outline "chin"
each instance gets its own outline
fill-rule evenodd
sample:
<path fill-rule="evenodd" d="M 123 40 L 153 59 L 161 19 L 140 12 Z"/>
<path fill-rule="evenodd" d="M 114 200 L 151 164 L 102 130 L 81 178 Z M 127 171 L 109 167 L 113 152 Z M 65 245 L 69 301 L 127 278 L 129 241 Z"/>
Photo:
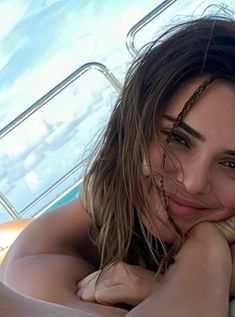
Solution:
<path fill-rule="evenodd" d="M 144 218 L 143 221 L 143 222 L 145 226 L 149 231 L 152 235 L 164 242 L 173 243 L 177 239 L 177 235 L 173 226 L 169 223 L 167 219 L 163 220 L 161 220 L 162 218 L 161 219 L 157 219 L 157 221 L 155 225 L 154 226 L 150 226 Z"/>
<path fill-rule="evenodd" d="M 174 226 L 168 221 L 168 217 L 166 212 L 164 208 L 160 208 L 162 209 L 158 211 L 158 216 L 156 219 L 155 230 L 155 236 L 157 235 L 162 241 L 167 242 L 173 243 L 177 238 L 177 234 L 176 234 Z"/>
<path fill-rule="evenodd" d="M 171 229 L 160 230 L 156 231 L 155 229 L 155 232 L 151 232 L 154 236 L 158 237 L 161 241 L 169 243 L 174 243 L 176 241 L 177 237 L 176 233 L 175 233 L 173 228 Z"/>

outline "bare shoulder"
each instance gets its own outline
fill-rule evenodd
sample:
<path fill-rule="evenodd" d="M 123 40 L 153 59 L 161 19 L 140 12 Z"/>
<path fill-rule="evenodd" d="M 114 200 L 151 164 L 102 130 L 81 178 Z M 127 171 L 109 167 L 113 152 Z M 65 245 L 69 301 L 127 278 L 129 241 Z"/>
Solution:
<path fill-rule="evenodd" d="M 89 232 L 91 225 L 91 220 L 87 212 L 82 205 L 80 198 L 78 198 L 53 211 L 44 214 L 38 218 L 32 221 L 30 225 L 26 227 L 13 244 L 10 249 L 6 257 L 4 265 L 5 267 L 9 264 L 20 258 L 42 254 L 55 254 L 78 255 L 82 256 L 93 264 L 97 264 L 99 260 L 97 249 L 90 240 L 89 236 Z"/>

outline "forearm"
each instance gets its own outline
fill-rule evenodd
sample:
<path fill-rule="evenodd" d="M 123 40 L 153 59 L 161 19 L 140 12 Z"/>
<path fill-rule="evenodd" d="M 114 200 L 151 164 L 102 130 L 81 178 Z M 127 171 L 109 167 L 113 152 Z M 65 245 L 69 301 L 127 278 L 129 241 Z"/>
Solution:
<path fill-rule="evenodd" d="M 2 317 L 16 317 L 20 316 L 29 317 L 39 317 L 43 316 L 52 317 L 94 317 L 95 315 L 84 312 L 64 306 L 50 303 L 43 301 L 24 296 L 10 289 L 0 282 L 0 311 Z"/>
<path fill-rule="evenodd" d="M 231 277 L 231 258 L 228 246 L 222 242 L 218 245 L 214 244 L 217 248 L 206 246 L 198 241 L 190 240 L 185 245 L 180 252 L 176 260 L 175 264 L 171 266 L 160 286 L 155 292 L 125 316 L 136 317 L 142 316 L 147 313 L 149 317 L 153 316 L 164 317 L 174 316 L 175 317 L 205 317 L 210 316 L 217 317 L 228 317 L 228 311 L 229 286 Z"/>
<path fill-rule="evenodd" d="M 85 261 L 81 258 L 55 254 L 56 255 L 42 255 L 29 257 L 19 260 L 13 264 L 9 268 L 4 280 L 7 285 L 16 289 L 21 295 L 6 288 L 2 288 L 0 283 L 0 297 L 2 292 L 4 296 L 4 300 L 1 297 L 0 304 L 0 316 L 13 317 L 24 316 L 28 317 L 41 316 L 57 316 L 57 311 L 60 309 L 64 314 L 58 315 L 65 317 L 69 316 L 84 317 L 88 316 L 105 317 L 121 317 L 125 315 L 126 311 L 118 308 L 81 301 L 76 294 L 77 289 L 76 282 L 93 271 L 92 267 Z M 3 307 L 5 311 L 5 315 L 1 315 L 1 300 L 4 301 Z M 36 315 L 30 314 L 33 309 L 43 313 Z M 9 305 L 12 314 L 7 315 Z M 23 313 L 18 315 L 19 306 Z M 50 303 L 58 304 L 63 306 L 54 305 L 53 307 Z M 76 314 L 73 314 L 75 310 Z"/>
<path fill-rule="evenodd" d="M 93 304 L 99 307 L 96 309 L 89 307 L 90 303 L 83 303 L 82 308 L 78 308 L 74 309 L 67 306 L 61 305 L 56 304 L 40 300 L 22 295 L 9 288 L 0 282 L 0 309 L 1 317 L 17 317 L 21 316 L 28 317 L 43 317 L 41 316 L 50 317 L 114 317 L 122 317 L 125 315 L 125 311 L 120 309 L 109 307 L 103 306 L 103 311 L 101 305 Z"/>

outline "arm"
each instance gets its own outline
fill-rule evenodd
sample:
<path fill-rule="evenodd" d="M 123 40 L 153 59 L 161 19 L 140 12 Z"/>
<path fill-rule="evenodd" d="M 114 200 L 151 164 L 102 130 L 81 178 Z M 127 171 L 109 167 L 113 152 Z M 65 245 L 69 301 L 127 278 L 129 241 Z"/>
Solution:
<path fill-rule="evenodd" d="M 228 243 L 218 230 L 211 224 L 201 224 L 196 226 L 191 235 L 181 249 L 176 259 L 176 263 L 171 266 L 168 271 L 159 288 L 155 291 L 145 300 L 126 315 L 132 317 L 139 317 L 144 315 L 152 316 L 165 317 L 171 316 L 178 317 L 205 317 L 209 316 L 218 317 L 227 317 L 229 306 L 228 300 L 229 296 L 229 288 L 232 271 L 231 255 Z"/>
<path fill-rule="evenodd" d="M 44 316 L 49 317 L 109 317 L 122 317 L 125 315 L 125 311 L 119 311 L 111 310 L 97 311 L 93 308 L 93 312 L 88 312 L 86 308 L 82 307 L 80 309 L 76 308 L 72 308 L 61 305 L 50 303 L 36 299 L 20 294 L 9 288 L 0 282 L 0 307 L 1 317 L 17 317 L 21 316 L 28 317 L 40 317 Z"/>
<path fill-rule="evenodd" d="M 20 315 L 28 317 L 54 316 L 69 316 L 86 317 L 90 315 L 97 317 L 121 317 L 125 315 L 126 311 L 115 307 L 111 307 L 80 301 L 76 295 L 76 280 L 81 278 L 85 275 L 89 273 L 92 269 L 88 263 L 80 258 L 70 256 L 46 254 L 44 255 L 25 257 L 16 261 L 15 265 L 11 267 L 9 276 L 6 282 L 6 284 L 19 291 L 21 294 L 2 288 L 0 282 L 0 293 L 3 297 L 0 298 L 0 309 L 2 317 L 17 317 Z M 19 315 L 19 310 L 23 312 Z M 60 311 L 65 313 L 62 315 Z M 31 314 L 32 310 L 35 313 Z"/>
<path fill-rule="evenodd" d="M 114 307 L 110 307 L 92 303 L 84 302 L 78 299 L 76 292 L 76 281 L 88 274 L 93 269 L 89 263 L 78 257 L 63 255 L 57 255 L 47 254 L 27 257 L 17 260 L 14 266 L 11 267 L 9 277 L 7 278 L 6 285 L 15 289 L 23 295 L 39 300 L 46 313 L 49 306 L 44 303 L 48 302 L 61 305 L 65 307 L 75 309 L 81 313 L 87 313 L 97 317 L 122 317 L 127 311 Z M 30 304 L 29 306 L 33 307 L 35 303 L 40 303 L 37 301 L 26 301 Z M 17 304 L 13 302 L 12 296 L 8 299 L 12 301 L 12 306 L 16 306 L 15 309 L 17 309 Z M 11 315 L 11 317 L 17 317 L 20 315 Z M 26 313 L 28 311 L 25 305 Z M 37 305 L 38 309 L 41 305 Z M 48 316 L 47 314 L 42 316 Z M 26 297 L 21 297 L 22 299 Z"/>
<path fill-rule="evenodd" d="M 86 213 L 82 207 L 78 199 L 54 212 L 45 215 L 34 221 L 19 237 L 13 245 L 2 267 L 2 279 L 6 285 L 18 291 L 22 294 L 10 292 L 8 302 L 4 301 L 2 307 L 7 307 L 11 305 L 11 317 L 15 317 L 19 316 L 18 311 L 20 306 L 24 307 L 22 315 L 32 317 L 30 311 L 35 307 L 36 311 L 42 309 L 43 313 L 34 316 L 57 316 L 57 313 L 50 315 L 50 312 L 59 311 L 58 305 L 53 306 L 46 302 L 63 305 L 64 307 L 62 311 L 66 311 L 73 316 L 71 308 L 75 309 L 76 317 L 80 311 L 82 317 L 90 313 L 94 316 L 110 316 L 121 317 L 126 311 L 118 308 L 82 302 L 76 295 L 77 288 L 76 284 L 80 279 L 94 271 L 95 267 L 84 258 L 86 257 L 95 263 L 96 259 L 88 237 L 88 233 L 90 226 L 90 220 Z M 15 303 L 14 298 L 18 301 L 19 305 Z M 5 288 L 5 293 L 10 291 Z M 26 297 L 28 296 L 33 297 L 34 299 Z M 67 316 L 66 312 L 63 316 Z"/>
<path fill-rule="evenodd" d="M 136 306 L 127 316 L 137 317 L 147 313 L 148 317 L 155 316 L 157 311 L 158 317 L 173 316 L 199 316 L 203 317 L 210 316 L 220 317 L 228 315 L 228 308 L 229 288 L 232 271 L 232 265 L 230 249 L 224 235 L 212 224 L 201 224 L 195 228 L 177 256 L 175 264 L 171 266 L 165 276 L 153 286 L 153 277 L 151 273 L 150 279 L 146 276 L 145 271 L 140 268 L 123 263 L 119 263 L 107 270 L 103 275 L 95 287 L 97 272 L 88 276 L 79 283 L 79 296 L 85 300 L 94 301 L 101 303 L 111 304 L 121 302 L 129 303 Z M 146 288 L 147 293 L 143 292 Z"/>
<path fill-rule="evenodd" d="M 71 308 L 55 304 L 44 302 L 39 300 L 24 296 L 14 291 L 6 286 L 0 282 L 0 299 L 1 317 L 16 317 L 20 316 L 31 317 L 39 317 L 43 316 L 52 317 L 92 317 L 96 315 L 87 313 Z"/>
<path fill-rule="evenodd" d="M 232 259 L 233 266 L 232 270 L 232 274 L 230 286 L 230 298 L 234 298 L 235 296 L 235 216 L 232 216 L 232 217 L 216 223 L 217 228 L 224 234 L 227 240 L 230 244 Z"/>

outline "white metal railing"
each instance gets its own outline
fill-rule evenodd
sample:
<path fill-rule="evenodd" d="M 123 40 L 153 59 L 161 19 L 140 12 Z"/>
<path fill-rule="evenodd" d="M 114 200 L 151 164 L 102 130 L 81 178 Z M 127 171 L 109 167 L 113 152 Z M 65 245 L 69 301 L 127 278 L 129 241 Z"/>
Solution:
<path fill-rule="evenodd" d="M 80 77 L 85 73 L 90 70 L 96 70 L 100 72 L 110 83 L 118 92 L 121 88 L 121 84 L 111 71 L 104 65 L 100 63 L 95 62 L 91 62 L 83 65 L 72 73 L 42 97 L 13 120 L 3 128 L 0 131 L 0 140 L 11 131 L 13 130 L 20 124 L 46 104 L 49 101 L 57 95 L 73 82 Z"/>
<path fill-rule="evenodd" d="M 72 83 L 86 73 L 87 71 L 92 70 L 99 71 L 108 81 L 114 88 L 118 93 L 121 88 L 121 84 L 111 71 L 104 65 L 100 63 L 96 62 L 91 62 L 83 65 L 67 77 L 47 93 L 8 124 L 4 128 L 0 130 L 0 140 L 31 116 Z M 14 208 L 7 198 L 0 192 L 0 203 L 11 217 L 15 219 L 19 218 L 25 214 L 29 210 L 45 197 L 51 192 L 59 185 L 74 174 L 79 168 L 80 164 L 78 164 L 48 188 L 40 195 L 22 210 L 18 211 Z M 47 208 L 57 200 L 62 197 L 70 190 L 74 187 L 74 184 L 70 186 L 61 194 L 49 204 L 45 207 Z M 75 183 L 77 184 L 81 181 L 79 180 Z M 41 209 L 39 212 L 41 213 Z"/>
<path fill-rule="evenodd" d="M 53 206 L 69 193 L 74 189 L 79 186 L 82 181 L 82 177 L 81 179 L 79 179 L 75 182 L 69 187 L 64 191 L 61 193 L 54 199 L 47 204 L 41 209 L 36 213 L 34 214 L 34 218 L 36 218 L 38 217 L 46 211 L 53 207 Z"/>
<path fill-rule="evenodd" d="M 165 0 L 159 5 L 149 13 L 145 16 L 132 27 L 127 34 L 126 39 L 126 46 L 130 54 L 134 57 L 135 57 L 138 52 L 138 51 L 135 46 L 134 41 L 136 35 L 145 25 L 149 23 L 158 16 L 170 6 L 178 0 Z"/>
<path fill-rule="evenodd" d="M 78 164 L 65 174 L 48 188 L 40 195 L 34 200 L 26 207 L 18 213 L 22 216 L 29 210 L 33 207 L 51 192 L 58 186 L 61 184 L 70 177 L 79 169 L 80 165 L 80 163 Z M 72 186 L 74 189 L 74 183 L 73 185 L 68 187 L 60 196 L 60 198 L 64 196 L 66 191 L 66 194 L 68 190 L 72 190 Z M 79 184 L 81 180 L 79 179 L 77 183 L 77 185 Z M 52 204 L 54 204 L 55 201 L 53 200 Z M 58 200 L 58 197 L 55 199 Z M 48 206 L 47 207 L 48 209 Z"/>
<path fill-rule="evenodd" d="M 0 203 L 11 217 L 15 219 L 19 219 L 20 217 L 20 215 L 12 205 L 2 193 L 0 191 Z"/>

